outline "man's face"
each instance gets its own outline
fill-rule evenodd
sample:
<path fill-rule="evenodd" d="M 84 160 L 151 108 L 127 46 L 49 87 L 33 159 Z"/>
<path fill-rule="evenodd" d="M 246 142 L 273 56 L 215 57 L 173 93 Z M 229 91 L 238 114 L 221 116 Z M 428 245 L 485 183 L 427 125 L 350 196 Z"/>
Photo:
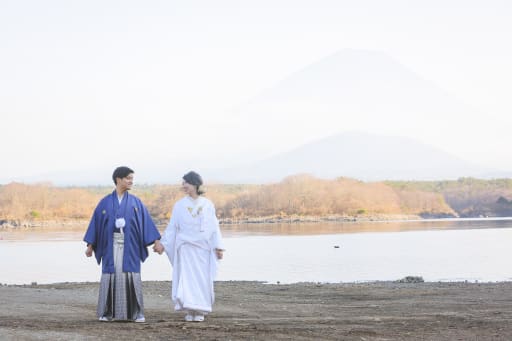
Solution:
<path fill-rule="evenodd" d="M 132 188 L 134 176 L 133 173 L 130 173 L 130 174 L 123 178 L 117 178 L 117 187 L 121 189 L 122 190 L 129 190 Z"/>

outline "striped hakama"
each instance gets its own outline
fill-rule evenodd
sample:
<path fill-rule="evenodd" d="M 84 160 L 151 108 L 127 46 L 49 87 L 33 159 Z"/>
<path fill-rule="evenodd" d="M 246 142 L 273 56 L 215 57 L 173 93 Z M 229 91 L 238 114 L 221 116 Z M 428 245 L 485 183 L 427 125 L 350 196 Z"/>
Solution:
<path fill-rule="evenodd" d="M 114 233 L 114 240 L 113 244 L 115 273 L 103 273 L 101 277 L 97 310 L 97 316 L 117 320 L 134 320 L 144 316 L 143 306 L 142 283 L 140 273 L 122 271 L 123 263 L 124 235 L 120 233 Z"/>

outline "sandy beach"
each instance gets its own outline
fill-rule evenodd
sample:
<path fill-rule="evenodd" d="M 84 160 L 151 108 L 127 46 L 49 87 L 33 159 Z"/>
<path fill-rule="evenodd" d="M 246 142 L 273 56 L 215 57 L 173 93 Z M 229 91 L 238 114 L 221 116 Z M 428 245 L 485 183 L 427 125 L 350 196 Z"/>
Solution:
<path fill-rule="evenodd" d="M 183 321 L 183 314 L 172 311 L 169 294 L 170 282 L 143 282 L 147 323 L 142 324 L 130 322 L 98 322 L 95 316 L 98 283 L 63 283 L 48 285 L 0 286 L 0 340 L 144 340 L 319 340 L 512 340 L 512 283 L 406 283 L 384 282 L 341 284 L 302 283 L 287 285 L 232 281 L 215 283 L 217 298 L 213 312 L 201 323 Z"/>

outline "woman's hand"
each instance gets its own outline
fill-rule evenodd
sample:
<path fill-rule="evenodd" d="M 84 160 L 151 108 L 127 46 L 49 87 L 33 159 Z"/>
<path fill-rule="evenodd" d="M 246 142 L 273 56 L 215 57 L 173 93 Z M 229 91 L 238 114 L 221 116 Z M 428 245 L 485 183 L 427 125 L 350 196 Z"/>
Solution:
<path fill-rule="evenodd" d="M 216 248 L 215 250 L 217 259 L 223 259 L 223 254 L 224 250 L 222 249 L 218 249 Z"/>
<path fill-rule="evenodd" d="M 163 245 L 161 244 L 159 240 L 155 240 L 153 248 L 153 251 L 159 254 L 160 255 L 162 254 L 164 250 L 165 250 Z"/>

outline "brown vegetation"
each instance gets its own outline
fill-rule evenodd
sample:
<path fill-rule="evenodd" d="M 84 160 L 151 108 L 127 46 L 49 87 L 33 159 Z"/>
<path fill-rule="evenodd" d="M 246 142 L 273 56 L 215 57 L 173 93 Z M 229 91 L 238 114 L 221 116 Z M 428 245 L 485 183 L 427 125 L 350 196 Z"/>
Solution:
<path fill-rule="evenodd" d="M 503 216 L 512 216 L 512 183 L 512 179 L 500 179 L 484 180 L 472 178 L 461 178 L 454 181 L 436 181 L 414 182 L 388 182 L 387 184 L 396 189 L 410 193 L 414 191 L 419 191 L 429 193 L 441 194 L 448 205 L 461 217 L 473 217 L 486 216 L 490 217 Z"/>
<path fill-rule="evenodd" d="M 216 205 L 219 218 L 228 221 L 267 217 L 285 218 L 290 217 L 327 217 L 331 216 L 344 217 L 375 217 L 403 215 L 408 216 L 436 217 L 451 216 L 512 216 L 512 180 L 483 180 L 463 178 L 455 181 L 409 182 L 364 182 L 347 178 L 339 178 L 332 180 L 319 179 L 308 175 L 297 175 L 286 178 L 279 183 L 260 185 L 209 185 L 207 195 Z M 55 187 L 49 184 L 31 184 L 11 183 L 0 187 L 0 221 L 11 221 L 80 220 L 89 219 L 95 206 L 100 199 L 112 190 L 107 187 Z M 133 192 L 143 200 L 155 220 L 161 223 L 169 219 L 172 206 L 182 195 L 179 185 L 145 185 L 136 187 Z"/>
<path fill-rule="evenodd" d="M 43 184 L 27 185 L 19 183 L 11 183 L 4 186 L 0 186 L 0 219 L 7 220 L 37 220 L 70 219 L 82 219 L 90 217 L 95 206 L 101 195 L 92 191 L 82 188 L 65 188 L 55 187 L 49 184 Z"/>

